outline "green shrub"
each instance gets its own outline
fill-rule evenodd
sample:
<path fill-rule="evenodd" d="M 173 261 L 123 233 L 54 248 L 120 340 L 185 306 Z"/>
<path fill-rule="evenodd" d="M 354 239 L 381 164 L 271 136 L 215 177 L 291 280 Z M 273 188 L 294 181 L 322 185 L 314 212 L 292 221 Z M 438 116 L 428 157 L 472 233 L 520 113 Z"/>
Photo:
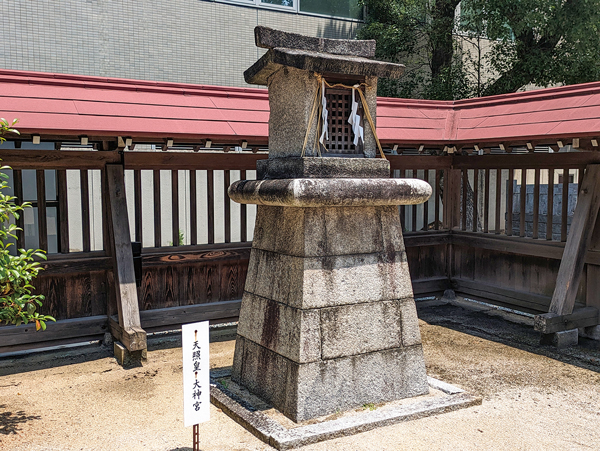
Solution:
<path fill-rule="evenodd" d="M 34 257 L 46 259 L 44 251 L 37 249 L 19 249 L 17 255 L 11 255 L 10 248 L 13 244 L 10 239 L 16 239 L 16 232 L 21 229 L 17 227 L 11 219 L 17 220 L 24 209 L 32 207 L 29 203 L 15 204 L 16 197 L 3 194 L 9 187 L 7 181 L 9 176 L 1 171 L 8 170 L 10 166 L 1 166 L 0 170 L 0 322 L 17 325 L 35 322 L 37 330 L 46 330 L 46 321 L 56 321 L 53 317 L 46 315 L 41 315 L 35 310 L 43 304 L 44 296 L 31 294 L 34 289 L 32 282 L 42 268 Z M 5 141 L 4 134 L 9 133 L 19 133 L 11 127 L 17 122 L 16 118 L 11 124 L 3 118 L 0 121 L 0 143 Z"/>

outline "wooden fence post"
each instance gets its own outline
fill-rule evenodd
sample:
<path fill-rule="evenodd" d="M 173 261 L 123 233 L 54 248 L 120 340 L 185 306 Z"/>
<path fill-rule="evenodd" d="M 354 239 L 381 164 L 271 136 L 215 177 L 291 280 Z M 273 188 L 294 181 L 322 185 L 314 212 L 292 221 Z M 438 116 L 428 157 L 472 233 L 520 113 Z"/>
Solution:
<path fill-rule="evenodd" d="M 586 282 L 586 306 L 600 309 L 600 266 L 587 263 Z M 592 236 L 589 251 L 594 252 L 600 252 L 600 215 L 597 216 Z"/>
<path fill-rule="evenodd" d="M 568 235 L 557 277 L 556 284 L 548 314 L 535 316 L 535 329 L 545 334 L 549 334 L 599 324 L 600 320 L 597 307 L 589 307 L 573 312 L 576 296 L 583 273 L 585 259 L 596 223 L 600 206 L 600 165 L 593 164 L 587 166 L 584 180 L 578 196 L 576 208 Z M 592 281 L 593 287 L 597 283 Z"/>
<path fill-rule="evenodd" d="M 578 199 L 557 277 L 556 285 L 549 311 L 558 315 L 564 315 L 572 313 L 579 284 L 582 275 L 585 258 L 600 206 L 600 165 L 588 165 L 585 178 Z"/>
<path fill-rule="evenodd" d="M 147 349 L 146 334 L 141 326 L 130 232 L 124 178 L 124 167 L 119 164 L 107 164 L 105 174 L 107 197 L 108 241 L 111 251 L 113 262 L 113 272 L 115 280 L 115 290 L 118 313 L 118 323 L 109 316 L 109 323 L 112 335 L 121 342 L 130 352 L 143 350 Z"/>
<path fill-rule="evenodd" d="M 460 223 L 461 186 L 461 170 L 450 166 L 445 172 L 445 176 L 443 197 L 444 201 L 443 222 L 443 228 L 451 231 L 455 228 L 459 227 Z M 451 240 L 446 249 L 446 273 L 451 283 L 455 273 L 454 269 L 455 261 L 453 245 Z"/>

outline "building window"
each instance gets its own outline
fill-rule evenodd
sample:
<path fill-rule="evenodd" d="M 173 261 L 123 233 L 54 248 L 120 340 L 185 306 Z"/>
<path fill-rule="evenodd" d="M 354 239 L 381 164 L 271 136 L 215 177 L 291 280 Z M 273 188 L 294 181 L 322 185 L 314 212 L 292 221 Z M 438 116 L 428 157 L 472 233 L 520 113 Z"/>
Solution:
<path fill-rule="evenodd" d="M 261 4 L 265 4 L 282 6 L 287 7 L 294 7 L 294 1 L 292 0 L 259 0 Z"/>
<path fill-rule="evenodd" d="M 360 20 L 364 20 L 364 8 L 359 5 L 359 0 L 331 0 L 327 1 L 319 0 L 219 0 L 224 2 L 259 6 L 260 7 L 284 10 L 296 12 L 314 14 L 327 16 Z"/>
<path fill-rule="evenodd" d="M 300 11 L 325 15 L 332 16 L 350 18 L 359 20 L 363 20 L 363 7 L 358 5 L 358 0 L 331 0 L 327 1 L 317 0 L 299 0 L 300 4 Z"/>
<path fill-rule="evenodd" d="M 289 11 L 297 11 L 297 4 L 298 0 L 220 0 L 229 3 L 234 3 L 252 5 L 268 8 L 288 10 Z"/>

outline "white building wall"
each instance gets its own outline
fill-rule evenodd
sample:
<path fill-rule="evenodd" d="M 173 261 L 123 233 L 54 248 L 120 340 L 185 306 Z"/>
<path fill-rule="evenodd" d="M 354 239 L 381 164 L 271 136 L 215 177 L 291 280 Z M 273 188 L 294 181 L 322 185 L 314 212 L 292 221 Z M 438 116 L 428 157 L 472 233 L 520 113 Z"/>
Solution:
<path fill-rule="evenodd" d="M 1 0 L 3 12 L 0 16 L 0 39 L 7 44 L 0 47 L 0 68 L 111 77 L 230 86 L 246 86 L 242 72 L 252 65 L 265 51 L 255 47 L 253 30 L 255 26 L 262 25 L 307 35 L 334 38 L 353 38 L 360 22 L 202 0 L 173 0 L 169 2 L 154 0 L 135 1 L 125 0 L 60 0 Z"/>
<path fill-rule="evenodd" d="M 279 11 L 206 0 L 138 1 L 116 0 L 35 0 L 0 0 L 4 12 L 0 16 L 0 39 L 7 44 L 0 47 L 0 68 L 9 69 L 214 85 L 247 87 L 242 75 L 266 50 L 255 47 L 253 27 L 261 25 L 312 36 L 346 39 L 354 37 L 360 22 Z M 69 234 L 72 252 L 83 249 L 81 200 L 79 171 L 67 171 Z M 102 212 L 100 171 L 89 171 L 91 250 L 102 250 Z M 142 203 L 143 247 L 154 247 L 154 208 L 152 171 L 142 171 Z M 172 242 L 171 171 L 161 171 L 161 242 L 165 246 Z M 189 171 L 179 171 L 179 221 L 186 245 L 190 241 Z M 206 171 L 197 171 L 198 205 L 198 244 L 208 243 L 206 192 Z M 224 243 L 224 202 L 223 171 L 214 171 L 215 201 L 215 243 Z M 127 171 L 126 178 L 130 225 L 133 240 L 134 230 L 133 173 Z M 231 203 L 232 243 L 240 240 L 240 205 Z M 256 206 L 247 206 L 247 239 L 252 240 Z M 33 240 L 37 241 L 37 223 L 32 210 L 25 213 Z M 240 179 L 239 171 L 231 171 L 231 182 Z M 247 179 L 255 178 L 255 171 L 247 171 Z M 138 146 L 136 150 L 151 150 L 149 146 Z M 57 237 L 49 237 L 53 247 Z"/>

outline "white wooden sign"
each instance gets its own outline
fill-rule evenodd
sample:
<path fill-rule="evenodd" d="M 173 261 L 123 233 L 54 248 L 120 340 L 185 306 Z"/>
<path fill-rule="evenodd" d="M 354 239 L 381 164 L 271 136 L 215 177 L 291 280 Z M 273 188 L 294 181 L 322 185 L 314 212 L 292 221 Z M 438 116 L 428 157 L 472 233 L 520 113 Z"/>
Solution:
<path fill-rule="evenodd" d="M 182 326 L 183 373 L 184 415 L 184 426 L 188 427 L 210 420 L 210 392 L 209 369 L 209 321 L 187 324 Z"/>

